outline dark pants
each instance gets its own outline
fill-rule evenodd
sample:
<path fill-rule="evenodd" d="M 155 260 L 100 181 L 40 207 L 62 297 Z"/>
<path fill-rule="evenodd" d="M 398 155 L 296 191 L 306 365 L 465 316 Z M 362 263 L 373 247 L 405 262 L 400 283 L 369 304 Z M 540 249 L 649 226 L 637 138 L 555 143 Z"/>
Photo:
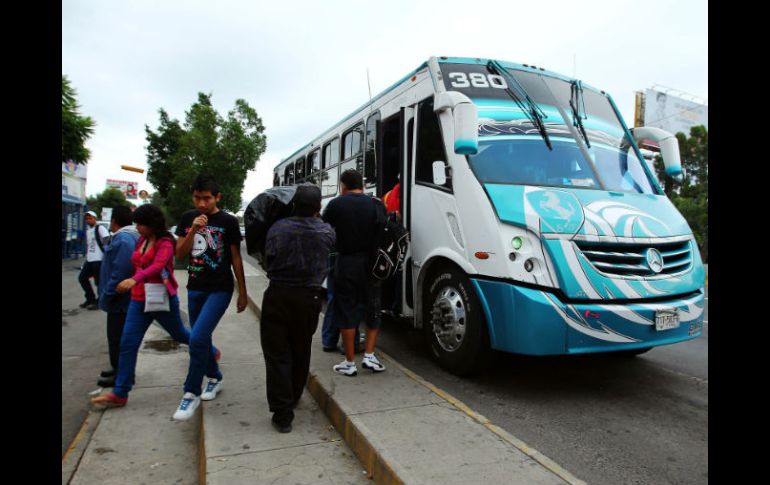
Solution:
<path fill-rule="evenodd" d="M 107 333 L 109 356 L 111 367 L 117 370 L 118 366 L 120 351 L 120 343 L 126 319 L 127 313 L 107 313 Z"/>
<path fill-rule="evenodd" d="M 318 318 L 322 304 L 321 290 L 296 287 L 282 287 L 270 285 L 264 293 L 260 329 L 261 344 L 266 366 L 266 392 L 270 411 L 274 413 L 273 420 L 282 426 L 291 423 L 294 417 L 293 408 L 299 400 L 306 384 L 309 371 L 312 337 L 318 326 Z"/>
<path fill-rule="evenodd" d="M 101 261 L 88 262 L 84 262 L 78 278 L 79 282 L 85 293 L 85 298 L 88 303 L 97 303 L 97 298 L 90 283 L 89 278 L 93 277 L 98 290 L 100 269 L 101 265 Z"/>

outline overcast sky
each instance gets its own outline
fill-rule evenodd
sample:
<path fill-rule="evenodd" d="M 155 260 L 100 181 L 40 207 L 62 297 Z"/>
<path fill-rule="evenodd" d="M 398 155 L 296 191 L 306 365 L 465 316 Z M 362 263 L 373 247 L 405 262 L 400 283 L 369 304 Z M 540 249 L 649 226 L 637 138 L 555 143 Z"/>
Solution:
<path fill-rule="evenodd" d="M 107 178 L 137 181 L 140 189 L 154 191 L 143 174 L 121 170 L 120 164 L 147 169 L 144 125 L 157 129 L 159 107 L 183 122 L 185 111 L 196 101 L 198 92 L 212 93 L 215 109 L 224 116 L 241 97 L 257 110 L 266 128 L 268 148 L 246 180 L 242 198 L 247 201 L 272 184 L 272 170 L 277 163 L 368 100 L 366 73 L 368 67 L 374 96 L 434 55 L 492 58 L 535 65 L 570 76 L 574 74 L 588 84 L 610 93 L 629 126 L 633 126 L 634 92 L 659 84 L 708 99 L 708 14 L 706 1 L 551 0 L 546 2 L 429 0 L 354 1 L 350 0 L 302 1 L 163 0 L 119 2 L 99 0 L 62 0 L 62 70 L 76 90 L 82 113 L 96 120 L 95 133 L 87 144 L 92 154 L 88 166 L 87 195 L 103 192 Z"/>

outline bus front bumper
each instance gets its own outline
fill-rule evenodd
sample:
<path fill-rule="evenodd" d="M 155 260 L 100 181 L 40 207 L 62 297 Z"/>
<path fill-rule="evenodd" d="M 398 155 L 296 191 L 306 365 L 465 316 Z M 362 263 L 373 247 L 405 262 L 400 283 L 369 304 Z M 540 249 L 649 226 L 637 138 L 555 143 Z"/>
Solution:
<path fill-rule="evenodd" d="M 556 355 L 630 350 L 670 344 L 693 339 L 701 335 L 704 315 L 704 290 L 682 297 L 645 303 L 614 303 L 610 300 L 598 302 L 563 303 L 555 294 L 542 290 L 527 288 L 504 282 L 481 279 L 472 279 L 487 323 L 492 348 L 503 351 L 531 355 Z M 656 329 L 656 315 L 663 318 L 669 311 L 678 315 L 678 326 L 662 330 Z"/>

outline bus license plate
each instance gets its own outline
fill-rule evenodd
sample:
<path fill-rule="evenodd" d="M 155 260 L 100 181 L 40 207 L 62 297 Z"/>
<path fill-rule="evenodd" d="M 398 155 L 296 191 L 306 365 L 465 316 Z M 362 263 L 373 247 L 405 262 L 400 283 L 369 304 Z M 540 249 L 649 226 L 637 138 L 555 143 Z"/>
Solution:
<path fill-rule="evenodd" d="M 675 310 L 660 310 L 655 312 L 655 327 L 657 331 L 662 331 L 671 329 L 678 328 L 680 323 L 678 312 Z"/>

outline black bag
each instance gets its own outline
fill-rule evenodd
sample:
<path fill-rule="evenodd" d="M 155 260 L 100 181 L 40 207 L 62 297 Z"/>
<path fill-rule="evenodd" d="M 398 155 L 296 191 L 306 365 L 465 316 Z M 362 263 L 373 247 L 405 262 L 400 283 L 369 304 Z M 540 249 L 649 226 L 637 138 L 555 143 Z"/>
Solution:
<path fill-rule="evenodd" d="M 261 193 L 251 201 L 244 212 L 244 222 L 247 253 L 256 258 L 261 267 L 265 270 L 265 247 L 267 234 L 272 225 L 279 220 L 292 215 L 294 208 L 293 201 L 299 187 L 306 186 L 318 187 L 313 184 L 305 183 L 294 186 L 283 186 L 270 188 Z"/>
<path fill-rule="evenodd" d="M 374 263 L 371 272 L 374 277 L 381 280 L 386 280 L 400 270 L 404 260 L 408 246 L 409 240 L 409 234 L 397 217 L 396 212 L 386 213 L 378 208 L 378 219 L 379 231 L 377 239 L 378 244 L 373 259 Z M 382 206 L 381 202 L 377 205 Z"/>
<path fill-rule="evenodd" d="M 245 236 L 247 253 L 256 258 L 259 264 L 264 268 L 264 255 L 267 232 L 276 221 L 291 215 L 292 209 L 291 202 L 296 192 L 296 186 L 282 186 L 269 188 L 255 197 L 248 205 L 244 213 Z"/>

